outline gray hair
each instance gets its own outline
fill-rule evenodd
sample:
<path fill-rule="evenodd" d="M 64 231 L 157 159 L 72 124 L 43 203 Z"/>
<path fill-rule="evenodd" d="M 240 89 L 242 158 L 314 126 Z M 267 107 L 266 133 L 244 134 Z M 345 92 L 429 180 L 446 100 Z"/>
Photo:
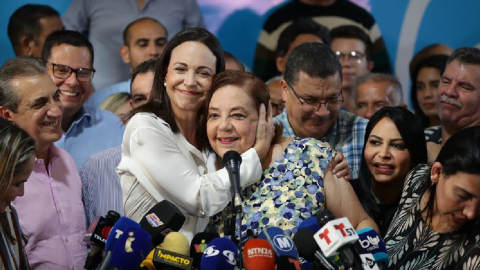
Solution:
<path fill-rule="evenodd" d="M 279 75 L 277 76 L 276 76 L 272 78 L 270 78 L 267 82 L 266 80 L 265 84 L 269 85 L 268 84 L 273 82 L 280 81 L 283 79 L 283 75 Z"/>
<path fill-rule="evenodd" d="M 28 77 L 47 74 L 45 63 L 37 58 L 29 57 L 21 56 L 23 57 L 17 57 L 6 61 L 0 69 L 0 106 L 4 107 L 16 113 L 20 102 L 20 98 L 16 90 L 11 86 L 10 82 L 15 79 L 19 77 Z"/>
<path fill-rule="evenodd" d="M 461 47 L 463 48 L 456 49 L 450 56 L 447 62 L 447 65 L 451 63 L 452 61 L 456 60 L 463 64 L 480 65 L 480 49 L 471 47 Z"/>
<path fill-rule="evenodd" d="M 388 83 L 392 86 L 395 91 L 394 92 L 393 99 L 394 97 L 394 102 L 393 106 L 398 106 L 402 104 L 403 102 L 403 93 L 402 86 L 398 79 L 394 76 L 389 74 L 379 73 L 368 73 L 358 78 L 356 83 L 354 87 L 355 91 L 353 91 L 354 97 L 356 100 L 356 89 L 361 85 L 370 82 L 376 83 L 380 83 L 384 82 Z"/>

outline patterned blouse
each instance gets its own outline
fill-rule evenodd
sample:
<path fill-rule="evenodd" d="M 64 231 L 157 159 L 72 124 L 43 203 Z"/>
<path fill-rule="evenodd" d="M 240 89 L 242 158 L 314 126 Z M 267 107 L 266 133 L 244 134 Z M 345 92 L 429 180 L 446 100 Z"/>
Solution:
<path fill-rule="evenodd" d="M 427 165 L 419 165 L 410 172 L 407 176 L 401 199 L 396 213 L 385 237 L 385 240 L 389 257 L 389 269 L 474 269 L 480 269 L 480 229 L 478 221 L 468 223 L 463 225 L 459 230 L 449 233 L 438 233 L 432 230 L 423 220 L 420 210 L 420 200 L 423 194 L 422 187 L 429 179 L 431 166 Z"/>

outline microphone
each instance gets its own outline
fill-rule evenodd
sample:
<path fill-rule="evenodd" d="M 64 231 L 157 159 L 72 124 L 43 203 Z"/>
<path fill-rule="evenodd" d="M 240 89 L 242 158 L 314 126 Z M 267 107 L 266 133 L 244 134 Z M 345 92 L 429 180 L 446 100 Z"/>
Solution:
<path fill-rule="evenodd" d="M 200 270 L 234 270 L 237 264 L 238 252 L 237 246 L 230 239 L 224 238 L 216 238 L 211 241 L 207 247 L 202 257 L 201 262 Z"/>
<path fill-rule="evenodd" d="M 291 238 L 287 236 L 283 230 L 277 227 L 267 227 L 258 235 L 257 239 L 262 239 L 267 240 L 273 249 L 276 261 L 280 256 L 289 256 L 294 258 L 298 258 L 299 256 L 298 252 Z"/>
<path fill-rule="evenodd" d="M 117 242 L 127 229 L 132 228 L 130 227 L 140 228 L 140 225 L 134 221 L 126 217 L 122 216 L 115 224 L 112 228 L 111 232 L 108 236 L 105 246 L 105 249 L 107 252 L 99 268 L 100 270 L 104 270 L 109 268 L 111 258 L 113 250 L 115 247 Z"/>
<path fill-rule="evenodd" d="M 388 263 L 388 255 L 384 241 L 381 238 L 378 234 L 373 228 L 368 227 L 361 229 L 357 232 L 359 239 L 358 243 L 359 243 L 361 247 L 360 252 L 362 254 L 372 254 L 377 264 L 380 269 L 387 269 Z"/>
<path fill-rule="evenodd" d="M 119 238 L 112 253 L 110 264 L 110 267 L 129 270 L 139 269 L 141 263 L 147 256 L 151 248 L 151 238 L 149 234 L 140 228 L 136 227 L 131 227 L 125 231 Z"/>
<path fill-rule="evenodd" d="M 165 238 L 163 243 L 156 248 L 153 257 L 153 263 L 156 269 L 163 269 L 167 268 L 180 269 L 190 269 L 193 263 L 193 259 L 187 256 L 189 251 L 189 247 L 188 240 L 185 235 L 178 232 L 170 232 Z"/>
<path fill-rule="evenodd" d="M 277 260 L 275 266 L 275 270 L 302 270 L 301 263 L 298 259 L 290 256 L 280 256 Z"/>
<path fill-rule="evenodd" d="M 201 260 L 202 256 L 208 245 L 212 240 L 219 237 L 218 233 L 213 233 L 203 232 L 195 235 L 192 240 L 190 247 L 190 255 L 193 259 L 193 265 L 192 263 L 193 268 L 198 269 L 200 268 Z"/>
<path fill-rule="evenodd" d="M 95 269 L 98 264 L 102 261 L 103 257 L 102 251 L 105 247 L 106 240 L 112 228 L 117 221 L 120 217 L 120 214 L 114 211 L 108 211 L 106 217 L 95 217 L 94 221 L 90 225 L 83 241 L 91 245 L 91 250 L 87 257 L 84 267 L 86 270 Z"/>
<path fill-rule="evenodd" d="M 294 236 L 293 241 L 298 250 L 300 256 L 306 259 L 311 261 L 316 260 L 324 269 L 331 270 L 338 270 L 337 266 L 332 262 L 320 251 L 318 246 L 314 238 L 314 232 L 308 229 L 303 228 L 299 230 Z"/>
<path fill-rule="evenodd" d="M 152 239 L 152 245 L 157 246 L 162 243 L 166 235 L 170 232 L 175 231 L 179 231 L 185 222 L 186 218 L 180 210 L 172 203 L 166 200 L 163 200 L 151 208 L 144 216 L 141 220 L 139 224 L 142 229 L 149 233 Z"/>
<path fill-rule="evenodd" d="M 358 235 L 346 217 L 343 218 L 335 219 L 334 215 L 328 210 L 326 209 L 318 213 L 317 218 L 319 224 L 322 228 L 313 236 L 325 256 L 329 257 L 337 253 L 338 253 L 343 263 L 346 267 L 350 267 L 354 269 L 363 269 L 362 264 L 362 260 L 354 248 L 353 244 L 359 240 Z"/>
<path fill-rule="evenodd" d="M 222 162 L 228 173 L 231 185 L 231 188 L 233 195 L 234 200 L 233 200 L 235 208 L 241 207 L 242 203 L 242 196 L 241 192 L 242 190 L 240 184 L 240 166 L 242 159 L 239 153 L 232 150 L 225 153 Z"/>
<path fill-rule="evenodd" d="M 245 270 L 275 270 L 275 263 L 274 252 L 270 244 L 266 240 L 262 239 L 251 239 L 244 244 L 243 257 L 244 264 Z"/>
<path fill-rule="evenodd" d="M 302 229 L 308 229 L 314 232 L 316 232 L 321 229 L 319 225 L 316 217 L 310 217 L 306 219 L 298 226 L 298 228 L 297 232 Z"/>

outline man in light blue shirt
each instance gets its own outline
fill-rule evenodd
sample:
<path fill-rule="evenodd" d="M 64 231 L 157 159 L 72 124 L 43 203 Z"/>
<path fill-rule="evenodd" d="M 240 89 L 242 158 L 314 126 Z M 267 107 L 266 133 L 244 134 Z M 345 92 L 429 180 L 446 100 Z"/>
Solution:
<path fill-rule="evenodd" d="M 121 145 L 124 129 L 121 120 L 113 113 L 100 109 L 83 106 L 93 91 L 91 81 L 95 71 L 93 67 L 94 54 L 92 44 L 79 32 L 63 30 L 52 33 L 46 40 L 42 52 L 42 57 L 47 63 L 47 69 L 48 73 L 60 91 L 60 99 L 64 108 L 62 123 L 63 137 L 54 144 L 67 151 L 73 158 L 77 167 L 81 167 L 88 157 L 104 150 Z"/>
<path fill-rule="evenodd" d="M 325 45 L 320 43 L 305 43 L 296 47 L 287 60 L 284 78 L 281 82 L 282 94 L 285 104 L 285 110 L 274 119 L 283 124 L 284 130 L 283 135 L 287 137 L 312 137 L 324 142 L 328 142 L 333 149 L 342 152 L 351 170 L 353 180 L 358 178 L 367 120 L 342 110 L 341 109 L 343 100 L 342 89 L 342 70 L 339 60 L 333 51 Z"/>
<path fill-rule="evenodd" d="M 151 18 L 141 18 L 132 22 L 124 29 L 123 36 L 123 44 L 120 48 L 120 53 L 123 62 L 129 65 L 131 72 L 141 63 L 150 59 L 159 57 L 163 51 L 166 45 L 168 35 L 165 26 L 156 20 Z M 87 104 L 94 107 L 98 107 L 106 98 L 113 94 L 121 92 L 130 92 L 130 88 L 131 80 L 129 80 L 114 84 L 93 93 L 92 97 L 87 102 Z"/>

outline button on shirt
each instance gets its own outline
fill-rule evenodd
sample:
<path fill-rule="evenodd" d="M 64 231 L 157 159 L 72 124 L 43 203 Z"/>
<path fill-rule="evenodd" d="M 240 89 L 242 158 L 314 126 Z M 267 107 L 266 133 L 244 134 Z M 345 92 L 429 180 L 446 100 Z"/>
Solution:
<path fill-rule="evenodd" d="M 323 138 L 318 138 L 320 141 L 329 143 L 334 150 L 342 152 L 347 162 L 351 169 L 352 179 L 358 179 L 362 153 L 362 150 L 364 146 L 364 138 L 366 126 L 368 124 L 368 120 L 345 111 L 340 111 L 336 120 Z M 289 122 L 286 110 L 285 110 L 279 115 L 275 117 L 275 121 L 281 122 L 284 128 L 283 132 L 283 136 L 288 137 L 297 137 Z"/>
<path fill-rule="evenodd" d="M 83 269 L 87 253 L 87 248 L 83 240 L 86 231 L 84 207 L 82 201 L 82 187 L 78 172 L 74 162 L 70 155 L 63 150 L 52 145 L 50 149 L 50 164 L 48 164 L 48 174 L 42 159 L 36 159 L 34 170 L 25 185 L 25 193 L 23 197 L 17 197 L 13 204 L 17 210 L 21 227 L 28 240 L 25 250 L 31 267 L 37 269 Z"/>
<path fill-rule="evenodd" d="M 65 150 L 71 155 L 75 162 L 77 168 L 80 168 L 89 157 L 104 150 L 121 145 L 122 140 L 125 127 L 118 116 L 108 111 L 93 107 L 83 106 L 81 113 L 72 124 L 59 141 L 55 142 L 55 145 Z"/>

